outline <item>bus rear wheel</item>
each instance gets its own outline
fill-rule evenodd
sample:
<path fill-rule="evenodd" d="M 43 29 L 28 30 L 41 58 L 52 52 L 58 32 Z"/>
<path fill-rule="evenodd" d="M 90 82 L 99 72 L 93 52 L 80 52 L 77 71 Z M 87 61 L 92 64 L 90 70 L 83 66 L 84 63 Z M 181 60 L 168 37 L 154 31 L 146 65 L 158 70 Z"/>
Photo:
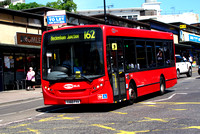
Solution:
<path fill-rule="evenodd" d="M 165 92 L 166 87 L 165 86 L 165 81 L 163 77 L 161 77 L 160 80 L 160 93 L 162 96 Z"/>
<path fill-rule="evenodd" d="M 135 102 L 136 98 L 137 98 L 135 90 L 134 91 L 135 88 L 132 83 L 129 85 L 129 98 L 128 103 L 131 105 Z"/>

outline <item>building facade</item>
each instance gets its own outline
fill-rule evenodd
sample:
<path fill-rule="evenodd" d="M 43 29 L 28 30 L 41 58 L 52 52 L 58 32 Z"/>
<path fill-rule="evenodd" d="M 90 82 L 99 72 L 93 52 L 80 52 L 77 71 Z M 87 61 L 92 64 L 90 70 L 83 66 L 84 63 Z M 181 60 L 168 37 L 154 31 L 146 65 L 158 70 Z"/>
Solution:
<path fill-rule="evenodd" d="M 142 7 L 126 8 L 113 9 L 109 8 L 106 12 L 112 15 L 119 16 L 117 17 L 122 17 L 126 19 L 135 20 L 139 20 L 141 16 L 156 16 L 160 15 L 161 11 L 160 6 L 161 3 L 156 0 L 145 0 L 145 3 L 142 4 Z M 87 15 L 85 16 L 90 16 L 94 15 L 103 14 L 104 12 L 104 10 L 102 9 L 98 9 L 94 10 L 87 10 L 77 11 L 78 14 Z"/>
<path fill-rule="evenodd" d="M 111 8 L 107 9 L 107 13 L 120 17 L 122 17 L 126 19 L 135 20 L 153 19 L 159 21 L 166 23 L 178 22 L 182 22 L 187 24 L 198 23 L 199 21 L 199 15 L 195 13 L 189 12 L 188 13 L 176 14 L 175 13 L 168 15 L 161 15 L 161 11 L 162 11 L 160 7 L 161 3 L 156 0 L 145 0 L 145 4 L 144 2 L 141 7 L 126 8 L 114 9 Z M 86 15 L 87 16 L 91 16 L 105 13 L 103 9 L 97 9 L 95 10 L 87 10 L 77 11 L 78 14 Z M 189 19 L 184 19 L 187 18 Z"/>
<path fill-rule="evenodd" d="M 179 43 L 186 46 L 190 46 L 189 48 L 185 49 L 178 49 L 183 56 L 188 57 L 189 57 L 189 55 L 193 57 L 193 61 L 194 61 L 192 65 L 194 66 L 192 67 L 194 67 L 200 64 L 200 27 L 195 26 L 193 25 L 189 25 L 185 23 L 179 22 L 175 22 L 177 23 L 172 23 L 170 24 L 175 25 L 179 27 L 180 28 L 179 33 Z"/>
<path fill-rule="evenodd" d="M 113 15 L 127 19 L 132 20 L 137 20 L 141 17 L 139 16 L 156 16 L 160 15 L 161 11 L 160 6 L 161 3 L 156 0 L 145 0 L 145 3 L 142 4 L 142 7 L 128 8 L 110 9 L 112 8 L 107 9 L 107 11 L 106 12 L 112 15 Z M 103 9 L 97 9 L 95 10 L 89 10 L 77 11 L 78 14 L 86 15 L 87 16 L 91 16 L 105 13 Z"/>
<path fill-rule="evenodd" d="M 152 19 L 162 22 L 167 23 L 182 22 L 188 24 L 198 23 L 199 21 L 199 15 L 195 13 L 189 12 L 187 13 L 178 14 L 166 15 L 158 15 L 152 16 L 148 15 L 144 16 L 140 16 L 139 15 L 138 20 L 150 19 Z M 188 19 L 185 19 L 186 18 Z"/>
<path fill-rule="evenodd" d="M 14 6 L 15 5 L 18 3 L 25 3 L 25 0 L 11 0 L 11 2 Z"/>
<path fill-rule="evenodd" d="M 39 73 L 39 56 L 41 39 L 41 35 L 43 31 L 43 16 L 29 13 L 25 13 L 18 11 L 11 10 L 3 8 L 0 8 L 0 30 L 1 28 L 0 35 L 0 91 L 6 90 L 10 90 L 15 89 L 24 88 L 25 84 L 26 72 L 27 72 L 29 67 L 32 66 L 37 74 Z"/>

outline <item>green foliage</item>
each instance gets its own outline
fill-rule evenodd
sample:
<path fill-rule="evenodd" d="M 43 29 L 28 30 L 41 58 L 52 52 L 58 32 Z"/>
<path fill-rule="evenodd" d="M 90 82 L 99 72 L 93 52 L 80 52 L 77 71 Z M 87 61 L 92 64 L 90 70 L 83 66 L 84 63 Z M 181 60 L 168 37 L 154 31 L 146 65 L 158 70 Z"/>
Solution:
<path fill-rule="evenodd" d="M 46 5 L 46 7 L 49 7 L 57 9 L 64 10 L 71 12 L 72 10 L 76 12 L 77 6 L 73 1 L 74 0 L 57 0 L 57 2 L 48 2 Z"/>
<path fill-rule="evenodd" d="M 33 8 L 39 7 L 43 7 L 45 5 L 38 4 L 35 2 L 31 2 L 33 3 L 24 4 L 26 3 L 18 3 L 15 5 L 11 4 L 9 5 L 9 9 L 18 10 L 28 9 Z"/>
<path fill-rule="evenodd" d="M 11 1 L 12 0 L 7 0 L 0 2 L 0 7 L 4 7 L 6 5 L 10 5 Z"/>
<path fill-rule="evenodd" d="M 48 2 L 46 5 L 46 7 L 54 8 L 57 9 L 69 11 L 69 12 L 74 11 L 76 12 L 77 8 L 77 5 L 72 1 L 74 0 L 57 0 L 57 2 Z M 9 4 L 9 9 L 18 10 L 29 9 L 31 8 L 42 7 L 45 5 L 38 4 L 35 2 L 31 2 L 33 3 L 24 4 L 26 3 L 18 3 L 15 5 L 9 3 L 8 6 Z M 7 0 L 5 1 L 9 1 L 11 0 Z"/>

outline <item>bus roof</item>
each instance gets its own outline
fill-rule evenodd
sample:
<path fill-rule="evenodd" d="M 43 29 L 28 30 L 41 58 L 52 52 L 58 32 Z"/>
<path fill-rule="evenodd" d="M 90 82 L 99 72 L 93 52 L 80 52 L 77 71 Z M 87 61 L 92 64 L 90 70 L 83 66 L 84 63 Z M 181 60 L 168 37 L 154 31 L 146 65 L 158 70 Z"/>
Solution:
<path fill-rule="evenodd" d="M 104 30 L 103 31 L 106 36 L 113 36 L 126 37 L 130 37 L 145 38 L 162 39 L 173 40 L 173 33 L 165 32 L 155 31 L 140 29 L 124 27 L 115 26 L 105 25 L 80 25 L 78 26 L 72 26 L 61 28 L 50 30 L 48 31 L 43 33 L 43 34 L 56 31 L 68 29 L 79 28 L 95 27 L 99 27 Z"/>

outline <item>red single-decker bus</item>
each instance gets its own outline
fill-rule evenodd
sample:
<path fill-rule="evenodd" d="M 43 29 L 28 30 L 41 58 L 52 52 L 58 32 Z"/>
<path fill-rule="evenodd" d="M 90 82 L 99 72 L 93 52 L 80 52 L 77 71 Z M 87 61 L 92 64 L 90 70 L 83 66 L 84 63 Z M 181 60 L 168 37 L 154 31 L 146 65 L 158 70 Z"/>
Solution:
<path fill-rule="evenodd" d="M 172 87 L 177 83 L 174 48 L 173 37 L 172 33 L 159 32 L 147 30 L 103 25 L 87 25 L 83 26 L 73 26 L 44 32 L 42 37 L 41 52 L 41 76 L 44 101 L 45 105 L 82 104 L 96 104 L 115 103 L 123 101 L 127 101 L 132 104 L 137 97 L 156 92 L 164 93 L 166 88 Z"/>

